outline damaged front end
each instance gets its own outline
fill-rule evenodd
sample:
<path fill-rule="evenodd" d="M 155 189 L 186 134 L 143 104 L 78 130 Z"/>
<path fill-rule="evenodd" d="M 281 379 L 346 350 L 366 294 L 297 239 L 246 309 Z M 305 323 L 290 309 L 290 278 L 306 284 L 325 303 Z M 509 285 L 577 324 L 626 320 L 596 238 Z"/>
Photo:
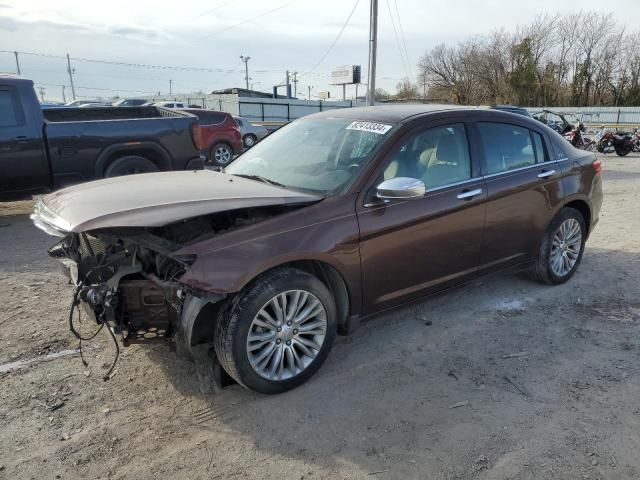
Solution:
<path fill-rule="evenodd" d="M 76 288 L 73 302 L 81 305 L 86 314 L 97 323 L 108 325 L 114 333 L 121 334 L 124 346 L 136 343 L 167 340 L 176 331 L 185 291 L 176 280 L 192 262 L 193 258 L 181 258 L 172 254 L 180 246 L 147 232 L 131 229 L 115 232 L 104 231 L 99 233 L 72 233 L 48 250 L 51 257 L 60 260 Z"/>
<path fill-rule="evenodd" d="M 161 227 L 129 227 L 107 228 L 81 233 L 66 233 L 58 225 L 38 212 L 34 216 L 34 223 L 43 222 L 48 232 L 64 238 L 48 250 L 49 255 L 61 262 L 64 271 L 75 287 L 72 310 L 77 306 L 99 325 L 107 325 L 113 333 L 121 336 L 123 345 L 164 341 L 176 338 L 182 352 L 190 354 L 192 344 L 207 342 L 213 331 L 214 318 L 207 322 L 206 335 L 199 329 L 198 338 L 194 338 L 194 323 L 206 306 L 222 301 L 226 295 L 200 290 L 179 280 L 197 258 L 192 255 L 179 255 L 175 253 L 183 247 L 263 220 L 291 209 L 285 206 L 248 208 L 188 219 Z M 73 326 L 72 315 L 70 315 L 70 329 L 79 337 Z"/>

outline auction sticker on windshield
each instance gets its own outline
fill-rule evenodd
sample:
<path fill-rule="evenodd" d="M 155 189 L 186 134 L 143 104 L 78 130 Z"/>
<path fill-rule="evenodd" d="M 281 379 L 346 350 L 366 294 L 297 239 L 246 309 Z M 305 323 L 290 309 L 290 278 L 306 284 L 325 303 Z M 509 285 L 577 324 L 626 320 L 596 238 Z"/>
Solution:
<path fill-rule="evenodd" d="M 380 123 L 373 122 L 359 121 L 355 121 L 346 127 L 346 129 L 351 130 L 356 130 L 369 132 L 383 135 L 387 133 L 393 126 Z"/>

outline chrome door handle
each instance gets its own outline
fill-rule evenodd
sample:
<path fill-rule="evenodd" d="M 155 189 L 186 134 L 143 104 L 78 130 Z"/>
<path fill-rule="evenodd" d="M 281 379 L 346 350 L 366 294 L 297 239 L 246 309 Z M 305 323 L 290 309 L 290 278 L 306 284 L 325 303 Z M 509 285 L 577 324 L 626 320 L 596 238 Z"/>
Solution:
<path fill-rule="evenodd" d="M 458 200 L 459 199 L 469 199 L 481 194 L 482 194 L 482 189 L 473 189 L 475 190 L 465 191 L 457 195 Z"/>
<path fill-rule="evenodd" d="M 538 174 L 538 178 L 546 178 L 551 176 L 557 172 L 554 170 L 547 170 L 549 171 L 544 171 Z"/>

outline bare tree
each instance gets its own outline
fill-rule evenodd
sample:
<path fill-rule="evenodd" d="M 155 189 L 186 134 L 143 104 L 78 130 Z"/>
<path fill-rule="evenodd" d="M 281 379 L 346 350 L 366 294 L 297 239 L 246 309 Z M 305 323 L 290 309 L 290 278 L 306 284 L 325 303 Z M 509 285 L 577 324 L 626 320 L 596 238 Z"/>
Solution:
<path fill-rule="evenodd" d="M 425 53 L 419 60 L 418 83 L 429 96 L 462 104 L 495 103 L 515 103 L 534 106 L 609 104 L 618 105 L 640 102 L 640 53 L 636 47 L 640 42 L 640 33 L 627 34 L 616 24 L 613 15 L 593 12 L 578 12 L 559 16 L 543 15 L 535 17 L 530 24 L 518 27 L 513 33 L 503 30 L 494 31 L 489 36 L 476 36 L 455 45 L 440 44 Z"/>

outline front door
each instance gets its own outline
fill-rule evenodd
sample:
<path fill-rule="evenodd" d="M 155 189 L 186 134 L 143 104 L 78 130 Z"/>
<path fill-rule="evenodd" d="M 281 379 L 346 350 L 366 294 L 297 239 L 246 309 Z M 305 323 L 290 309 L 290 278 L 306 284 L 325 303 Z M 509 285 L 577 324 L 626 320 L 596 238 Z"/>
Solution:
<path fill-rule="evenodd" d="M 477 271 L 483 232 L 486 194 L 483 179 L 478 176 L 479 169 L 473 164 L 465 124 L 461 122 L 419 127 L 401 139 L 384 162 L 364 199 L 357 207 L 361 239 L 360 244 L 363 288 L 364 314 L 374 312 L 461 282 Z M 375 188 L 380 182 L 395 177 L 410 177 L 422 180 L 428 188 L 425 196 L 419 199 L 391 201 L 385 204 L 375 200 Z"/>
<path fill-rule="evenodd" d="M 27 120 L 19 102 L 17 91 L 11 86 L 0 85 L 0 194 L 5 195 L 39 190 L 48 185 L 50 180 L 48 163 L 43 148 L 42 135 L 41 131 L 42 123 L 37 126 L 34 119 Z"/>

